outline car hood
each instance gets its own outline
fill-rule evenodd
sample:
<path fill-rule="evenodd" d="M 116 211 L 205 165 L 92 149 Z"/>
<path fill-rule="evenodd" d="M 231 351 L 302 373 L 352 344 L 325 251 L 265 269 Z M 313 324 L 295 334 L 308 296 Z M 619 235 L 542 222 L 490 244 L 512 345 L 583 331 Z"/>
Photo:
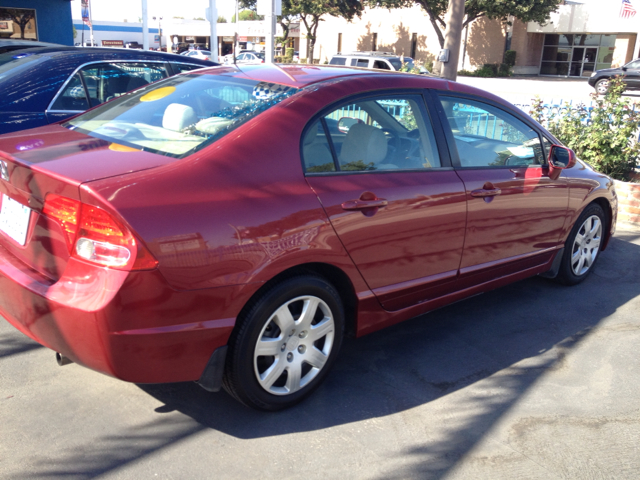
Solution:
<path fill-rule="evenodd" d="M 21 164 L 34 167 L 82 183 L 156 167 L 176 161 L 175 158 L 138 150 L 73 131 L 56 124 L 34 129 L 0 135 L 0 151 L 16 160 Z"/>
<path fill-rule="evenodd" d="M 608 69 L 604 69 L 598 70 L 597 69 L 596 74 L 600 75 L 601 74 L 622 74 L 625 72 L 619 68 L 610 68 Z"/>

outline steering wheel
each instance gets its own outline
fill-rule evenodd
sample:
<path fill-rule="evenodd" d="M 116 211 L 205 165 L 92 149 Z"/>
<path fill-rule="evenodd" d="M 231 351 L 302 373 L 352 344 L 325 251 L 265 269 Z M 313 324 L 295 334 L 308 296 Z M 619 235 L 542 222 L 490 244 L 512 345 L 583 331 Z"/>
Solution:
<path fill-rule="evenodd" d="M 384 132 L 388 140 L 388 145 L 392 146 L 394 150 L 393 157 L 395 157 L 400 154 L 401 146 L 401 141 L 400 137 L 397 132 L 389 128 L 384 128 L 380 129 Z"/>

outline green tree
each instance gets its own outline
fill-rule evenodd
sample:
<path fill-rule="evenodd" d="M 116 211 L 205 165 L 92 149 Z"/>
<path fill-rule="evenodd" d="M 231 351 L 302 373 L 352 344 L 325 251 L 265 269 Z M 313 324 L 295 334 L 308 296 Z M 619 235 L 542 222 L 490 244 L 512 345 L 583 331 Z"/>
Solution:
<path fill-rule="evenodd" d="M 342 17 L 350 21 L 356 16 L 360 17 L 365 6 L 369 4 L 369 0 L 282 0 L 282 17 L 297 17 L 305 25 L 307 44 L 307 53 L 306 55 L 308 63 L 313 63 L 314 50 L 317 37 L 317 29 L 320 21 L 323 21 L 322 17 L 327 14 L 338 17 Z M 240 4 L 246 8 L 255 9 L 256 4 L 256 0 L 240 0 Z M 389 0 L 394 3 L 397 0 Z M 379 3 L 374 0 L 374 4 Z"/>
<path fill-rule="evenodd" d="M 462 29 L 475 20 L 482 17 L 500 20 L 507 24 L 510 15 L 524 22 L 534 21 L 543 24 L 547 22 L 551 13 L 557 10 L 564 0 L 465 0 L 465 16 Z M 437 35 L 441 48 L 444 48 L 444 33 L 446 29 L 444 18 L 448 5 L 448 0 L 365 0 L 369 6 L 377 7 L 394 8 L 410 7 L 416 4 L 422 7 L 429 19 Z"/>
<path fill-rule="evenodd" d="M 221 15 L 217 17 L 217 23 L 227 23 L 227 21 L 225 17 Z"/>
<path fill-rule="evenodd" d="M 263 20 L 265 16 L 258 15 L 254 9 L 246 9 L 240 11 L 238 15 L 240 21 L 252 21 Z M 236 22 L 235 17 L 236 19 L 235 13 L 232 17 L 231 24 Z M 243 4 L 243 2 L 240 3 Z"/>

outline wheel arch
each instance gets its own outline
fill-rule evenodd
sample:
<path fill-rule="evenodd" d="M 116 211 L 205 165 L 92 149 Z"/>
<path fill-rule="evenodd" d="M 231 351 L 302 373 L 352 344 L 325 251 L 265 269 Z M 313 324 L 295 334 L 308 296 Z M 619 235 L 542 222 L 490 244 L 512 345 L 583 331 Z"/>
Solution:
<path fill-rule="evenodd" d="M 344 309 L 345 335 L 354 337 L 357 330 L 357 296 L 353 285 L 347 274 L 341 269 L 333 265 L 324 263 L 307 263 L 294 266 L 283 271 L 276 275 L 266 282 L 255 292 L 254 292 L 238 314 L 238 318 L 242 318 L 258 299 L 274 286 L 282 281 L 295 276 L 308 274 L 319 276 L 334 286 L 343 304 Z M 235 330 L 240 322 L 236 321 Z"/>
<path fill-rule="evenodd" d="M 602 246 L 601 251 L 605 250 L 612 235 L 612 223 L 614 216 L 612 207 L 610 202 L 606 198 L 602 197 L 594 198 L 590 203 L 586 204 L 582 211 L 592 204 L 598 204 L 602 209 L 605 214 L 606 227 L 604 233 L 605 237 Z"/>

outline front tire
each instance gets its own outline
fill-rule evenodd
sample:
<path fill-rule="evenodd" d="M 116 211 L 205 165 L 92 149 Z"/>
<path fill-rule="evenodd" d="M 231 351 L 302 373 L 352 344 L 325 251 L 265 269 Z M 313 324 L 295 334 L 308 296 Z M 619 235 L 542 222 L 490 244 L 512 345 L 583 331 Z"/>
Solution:
<path fill-rule="evenodd" d="M 601 207 L 597 204 L 590 204 L 582 213 L 575 224 L 565 244 L 564 253 L 557 280 L 566 285 L 574 285 L 584 281 L 591 271 L 599 255 L 601 244 L 604 238 L 605 226 L 605 215 Z"/>
<path fill-rule="evenodd" d="M 594 87 L 596 91 L 599 95 L 604 95 L 608 92 L 610 82 L 608 78 L 604 78 L 598 81 L 597 81 Z"/>
<path fill-rule="evenodd" d="M 247 406 L 261 410 L 274 411 L 290 407 L 300 402 L 315 390 L 325 378 L 336 358 L 342 342 L 344 329 L 344 311 L 340 297 L 334 287 L 323 278 L 313 275 L 304 275 L 290 278 L 278 283 L 247 307 L 246 312 L 238 319 L 239 323 L 230 340 L 225 370 L 224 387 L 231 395 Z"/>

